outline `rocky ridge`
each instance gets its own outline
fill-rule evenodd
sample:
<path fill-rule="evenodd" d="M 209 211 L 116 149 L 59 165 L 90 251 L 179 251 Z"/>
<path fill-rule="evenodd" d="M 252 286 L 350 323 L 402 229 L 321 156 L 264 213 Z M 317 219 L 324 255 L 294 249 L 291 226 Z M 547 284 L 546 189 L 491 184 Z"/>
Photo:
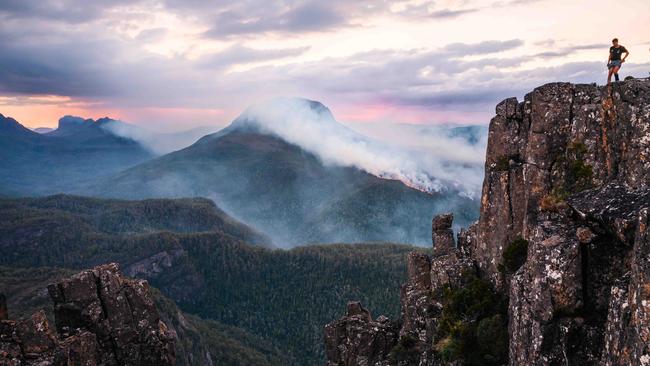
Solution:
<path fill-rule="evenodd" d="M 18 321 L 0 319 L 0 365 L 175 365 L 174 335 L 161 320 L 146 281 L 129 279 L 120 275 L 117 264 L 108 264 L 84 271 L 58 283 L 48 286 L 49 295 L 53 301 L 56 331 L 52 329 L 44 311 L 35 312 L 30 318 Z"/>
<path fill-rule="evenodd" d="M 382 350 L 367 346 L 385 335 L 372 319 L 346 316 L 324 328 L 329 365 L 443 365 L 504 364 L 490 354 L 480 361 L 455 356 L 449 340 L 462 339 L 463 335 L 445 332 L 449 313 L 449 294 L 468 289 L 463 276 L 475 276 L 491 286 L 495 298 L 507 298 L 507 320 L 501 327 L 507 327 L 507 362 L 511 365 L 650 365 L 650 245 L 648 227 L 650 202 L 650 80 L 638 79 L 613 84 L 609 87 L 555 83 L 545 85 L 526 95 L 522 103 L 511 97 L 500 103 L 490 124 L 479 222 L 460 232 L 456 244 L 449 230 L 450 216 L 438 217 L 433 221 L 434 252 L 431 257 L 413 253 L 408 258 L 409 281 L 402 289 L 402 318 L 394 323 L 399 329 L 399 338 Z M 347 329 L 342 337 L 335 329 Z M 479 338 L 474 347 L 481 347 Z"/>

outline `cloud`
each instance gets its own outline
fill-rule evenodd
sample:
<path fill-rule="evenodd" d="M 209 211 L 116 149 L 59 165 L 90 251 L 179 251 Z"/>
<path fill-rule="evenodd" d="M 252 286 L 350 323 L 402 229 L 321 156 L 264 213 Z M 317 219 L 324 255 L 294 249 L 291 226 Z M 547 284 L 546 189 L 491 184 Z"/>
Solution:
<path fill-rule="evenodd" d="M 351 102 L 361 102 L 376 99 L 391 101 L 411 100 L 424 105 L 431 105 L 431 97 L 446 91 L 453 95 L 457 91 L 445 84 L 451 75 L 463 74 L 470 70 L 482 70 L 492 67 L 503 67 L 519 63 L 518 59 L 485 58 L 469 61 L 453 60 L 466 54 L 479 55 L 514 49 L 522 44 L 522 40 L 489 41 L 470 44 L 455 43 L 436 50 L 378 50 L 344 57 L 280 65 L 265 65 L 239 72 L 229 70 L 232 65 L 257 63 L 300 55 L 308 51 L 307 47 L 259 49 L 237 43 L 224 50 L 193 60 L 181 56 L 170 58 L 150 54 L 140 49 L 139 39 L 154 37 L 166 30 L 155 28 L 140 33 L 135 39 L 105 35 L 100 26 L 84 34 L 46 25 L 32 27 L 30 34 L 10 23 L 0 27 L 0 91 L 7 94 L 57 95 L 99 100 L 121 107 L 143 107 L 152 106 L 213 108 L 216 96 L 222 105 L 241 104 L 259 97 L 282 94 L 305 95 L 324 95 L 338 93 Z M 476 86 L 472 81 L 463 86 L 470 89 Z M 424 69 L 430 70 L 430 75 L 421 74 Z"/>
<path fill-rule="evenodd" d="M 586 50 L 601 49 L 608 50 L 610 46 L 610 44 L 606 43 L 592 43 L 594 44 L 576 45 L 575 45 L 567 47 L 568 49 L 573 50 Z"/>
<path fill-rule="evenodd" d="M 512 40 L 502 41 L 493 40 L 470 44 L 464 43 L 452 43 L 442 48 L 443 53 L 450 55 L 456 56 L 477 55 L 501 52 L 514 49 L 524 45 L 523 41 L 519 39 L 510 39 Z"/>
<path fill-rule="evenodd" d="M 0 27 L 0 92 L 7 94 L 69 96 L 99 101 L 119 107 L 213 108 L 217 106 L 234 106 L 235 111 L 258 99 L 278 95 L 296 95 L 328 100 L 330 104 L 339 103 L 360 107 L 375 104 L 422 108 L 434 111 L 452 110 L 484 111 L 486 123 L 493 105 L 506 97 L 522 94 L 537 85 L 556 80 L 591 82 L 598 80 L 603 71 L 601 63 L 569 63 L 564 65 L 531 69 L 521 68 L 529 61 L 540 56 L 523 56 L 501 57 L 501 53 L 521 47 L 525 42 L 519 39 L 449 44 L 438 49 L 380 50 L 299 63 L 291 62 L 280 65 L 264 64 L 265 61 L 293 57 L 309 51 L 306 47 L 259 49 L 237 43 L 222 51 L 193 60 L 182 57 L 167 58 L 146 53 L 139 49 L 138 41 L 100 35 L 90 36 L 62 31 L 56 37 L 43 40 L 43 35 L 50 28 L 43 28 L 40 35 L 17 33 L 24 31 L 13 27 Z M 230 65 L 263 63 L 243 71 L 231 71 Z M 626 72 L 634 70 L 631 64 L 626 64 Z M 476 56 L 470 60 L 465 59 L 466 54 Z"/>
<path fill-rule="evenodd" d="M 359 26 L 362 20 L 375 16 L 388 16 L 425 18 L 445 20 L 480 11 L 479 8 L 441 8 L 431 1 L 413 5 L 406 0 L 395 1 L 391 2 L 366 0 L 351 1 L 343 0 L 314 0 L 299 2 L 290 2 L 273 0 L 262 3 L 255 1 L 247 0 L 226 5 L 222 3 L 212 8 L 207 10 L 212 16 L 210 29 L 204 33 L 206 37 L 217 38 L 246 35 L 257 36 L 267 33 L 322 32 L 344 28 Z M 188 4 L 176 1 L 167 1 L 168 6 L 184 8 L 188 6 L 196 6 L 195 1 Z M 392 5 L 401 3 L 407 4 L 404 8 L 397 10 L 392 9 Z"/>
<path fill-rule="evenodd" d="M 125 0 L 117 0 L 113 1 L 103 0 L 4 0 L 0 2 L 0 14 L 8 18 L 36 18 L 59 21 L 70 23 L 83 23 L 100 18 L 106 11 L 112 8 L 123 5 L 133 4 L 133 1 Z"/>
<path fill-rule="evenodd" d="M 156 28 L 152 28 L 143 30 L 139 32 L 135 39 L 138 41 L 146 43 L 159 41 L 163 39 L 168 33 L 168 29 L 163 27 Z"/>
<path fill-rule="evenodd" d="M 27 44 L 10 44 L 0 41 L 0 91 L 6 93 L 29 94 L 46 94 L 72 96 L 105 96 L 115 94 L 118 90 L 117 86 L 112 84 L 107 76 L 110 68 L 102 59 L 103 55 L 99 53 L 94 44 L 88 44 L 81 41 L 74 47 L 57 47 L 60 45 L 48 44 L 31 45 Z"/>
<path fill-rule="evenodd" d="M 303 32 L 322 31 L 337 28 L 348 24 L 348 19 L 331 4 L 312 1 L 289 6 L 284 6 L 280 3 L 273 1 L 263 5 L 256 3 L 252 6 L 240 6 L 226 9 L 218 13 L 214 18 L 212 27 L 203 34 L 208 37 L 217 38 L 236 35 L 259 34 L 270 32 Z"/>
<path fill-rule="evenodd" d="M 230 11 L 219 14 L 214 22 L 214 26 L 204 33 L 209 37 L 221 37 L 234 35 L 263 33 L 272 31 L 277 32 L 298 32 L 321 31 L 337 27 L 346 23 L 346 19 L 335 11 L 330 8 L 318 3 L 311 3 L 292 8 L 278 14 L 263 15 L 258 17 L 252 18 L 247 14 L 241 14 Z"/>
<path fill-rule="evenodd" d="M 282 95 L 303 96 L 352 109 L 403 107 L 404 114 L 396 113 L 390 118 L 398 118 L 410 111 L 417 111 L 422 117 L 452 111 L 457 113 L 483 111 L 483 115 L 471 114 L 479 122 L 487 122 L 494 104 L 506 97 L 520 95 L 540 84 L 558 80 L 581 82 L 602 81 L 603 62 L 577 62 L 539 67 L 539 60 L 548 59 L 560 64 L 563 55 L 608 46 L 596 43 L 572 44 L 563 39 L 535 44 L 529 39 L 488 39 L 478 42 L 440 44 L 432 42 L 420 48 L 364 50 L 358 53 L 328 53 L 320 39 L 296 40 L 296 34 L 334 30 L 344 27 L 365 27 L 364 18 L 414 19 L 421 22 L 424 17 L 475 9 L 484 10 L 476 1 L 463 2 L 463 8 L 444 8 L 433 2 L 425 2 L 423 6 L 409 6 L 410 2 L 347 1 L 342 0 L 297 2 L 288 1 L 178 1 L 146 0 L 146 6 L 174 12 L 165 16 L 186 17 L 198 23 L 187 51 L 175 52 L 175 44 L 187 40 L 169 25 L 149 22 L 151 15 L 141 9 L 130 13 L 120 9 L 126 2 L 55 0 L 41 1 L 7 1 L 0 4 L 0 96 L 52 95 L 68 97 L 107 110 L 141 109 L 162 110 L 225 109 L 223 117 L 212 114 L 200 123 L 216 118 L 226 119 L 257 100 Z M 139 12 L 144 12 L 142 25 L 137 17 L 129 21 L 137 26 L 126 32 L 116 32 L 114 23 Z M 624 68 L 626 74 L 647 76 L 646 65 L 627 62 Z M 170 41 L 172 51 L 163 56 L 151 52 L 151 43 Z M 202 39 L 203 30 L 216 30 L 215 39 Z M 69 12 L 70 19 L 57 13 L 65 10 Z M 69 25 L 75 18 L 84 23 Z M 257 40 L 254 35 L 267 34 Z"/>
<path fill-rule="evenodd" d="M 473 13 L 479 11 L 479 9 L 466 9 L 454 10 L 448 9 L 444 9 L 442 10 L 434 11 L 428 14 L 428 17 L 433 18 L 445 19 L 446 18 L 455 18 L 466 14 Z"/>
<path fill-rule="evenodd" d="M 236 44 L 220 52 L 215 53 L 203 56 L 198 63 L 203 66 L 214 68 L 221 68 L 237 64 L 245 64 L 279 59 L 301 55 L 309 50 L 309 47 L 302 47 L 275 49 L 256 49 L 244 46 L 240 44 Z"/>
<path fill-rule="evenodd" d="M 437 7 L 435 2 L 431 1 L 425 1 L 425 2 L 413 5 L 414 4 L 407 5 L 404 9 L 391 12 L 394 14 L 405 17 L 416 17 L 438 19 L 442 20 L 447 19 L 456 18 L 463 15 L 479 11 L 479 8 L 441 8 Z"/>
<path fill-rule="evenodd" d="M 599 49 L 606 53 L 610 46 L 611 45 L 604 43 L 592 43 L 594 44 L 574 45 L 570 45 L 562 47 L 557 48 L 553 50 L 546 51 L 535 54 L 534 57 L 545 58 L 550 58 L 565 57 L 569 55 L 580 51 L 591 50 L 595 50 Z M 552 40 L 547 40 L 545 41 L 537 42 L 536 45 L 551 47 L 558 44 Z"/>

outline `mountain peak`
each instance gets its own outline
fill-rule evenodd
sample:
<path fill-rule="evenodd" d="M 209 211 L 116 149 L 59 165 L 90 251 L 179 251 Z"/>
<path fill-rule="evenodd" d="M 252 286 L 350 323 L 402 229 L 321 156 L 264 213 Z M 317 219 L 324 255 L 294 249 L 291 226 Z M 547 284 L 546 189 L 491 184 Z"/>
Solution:
<path fill-rule="evenodd" d="M 301 98 L 291 98 L 283 97 L 281 98 L 275 98 L 261 103 L 252 105 L 231 123 L 230 128 L 235 129 L 257 130 L 260 132 L 266 132 L 277 133 L 293 127 L 295 124 L 317 126 L 344 127 L 337 122 L 329 109 L 323 104 L 317 101 Z"/>
<path fill-rule="evenodd" d="M 108 117 L 103 117 L 96 120 L 90 119 L 85 119 L 81 117 L 69 115 L 66 115 L 59 119 L 59 123 L 58 128 L 64 128 L 80 126 L 88 126 L 95 125 L 99 126 L 104 125 L 108 123 L 116 122 L 118 121 Z"/>
<path fill-rule="evenodd" d="M 93 133 L 90 131 L 97 131 L 97 128 L 102 128 L 102 131 L 109 124 L 117 123 L 119 122 L 108 117 L 104 117 L 97 120 L 90 119 L 85 119 L 81 117 L 69 115 L 66 115 L 59 119 L 58 128 L 50 133 L 53 135 L 62 136 L 64 135 Z M 113 132 L 107 131 L 109 133 Z"/>
<path fill-rule="evenodd" d="M 80 126 L 86 124 L 90 124 L 94 122 L 92 119 L 84 119 L 81 117 L 69 115 L 64 115 L 66 116 L 61 117 L 58 122 L 58 129 L 65 128 L 76 126 Z"/>
<path fill-rule="evenodd" d="M 5 133 L 18 134 L 24 134 L 31 135 L 33 132 L 21 124 L 13 118 L 9 117 L 5 117 L 4 115 L 0 114 L 0 131 Z"/>

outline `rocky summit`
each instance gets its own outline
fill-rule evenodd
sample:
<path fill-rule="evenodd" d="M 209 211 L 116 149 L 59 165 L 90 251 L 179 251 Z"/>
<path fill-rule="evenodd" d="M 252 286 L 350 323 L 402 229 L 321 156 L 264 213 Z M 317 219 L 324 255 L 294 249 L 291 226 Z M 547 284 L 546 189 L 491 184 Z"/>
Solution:
<path fill-rule="evenodd" d="M 605 86 L 554 83 L 541 86 L 525 96 L 523 102 L 511 97 L 498 104 L 490 126 L 479 221 L 452 238 L 450 215 L 433 219 L 434 250 L 431 256 L 413 252 L 408 258 L 408 280 L 401 292 L 402 314 L 399 320 L 372 319 L 369 312 L 348 309 L 347 315 L 325 327 L 325 341 L 329 365 L 650 365 L 650 162 L 650 80 L 636 79 Z M 352 309 L 363 309 L 359 303 Z"/>
<path fill-rule="evenodd" d="M 119 273 L 117 264 L 107 264 L 85 271 L 48 287 L 49 294 L 54 303 L 55 331 L 51 327 L 44 311 L 35 312 L 30 318 L 18 321 L 0 319 L 0 365 L 163 365 L 175 365 L 174 335 L 161 320 L 146 281 L 126 279 Z"/>

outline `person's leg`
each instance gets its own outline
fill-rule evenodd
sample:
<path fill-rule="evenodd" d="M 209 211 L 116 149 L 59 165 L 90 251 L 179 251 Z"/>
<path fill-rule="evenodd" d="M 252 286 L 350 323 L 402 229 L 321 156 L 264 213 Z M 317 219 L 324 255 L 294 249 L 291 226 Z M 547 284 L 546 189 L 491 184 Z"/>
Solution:
<path fill-rule="evenodd" d="M 611 83 L 611 79 L 613 74 L 613 69 L 615 69 L 610 67 L 608 73 L 607 84 L 610 84 Z"/>
<path fill-rule="evenodd" d="M 619 81 L 619 77 L 618 72 L 620 70 L 620 66 L 618 66 L 613 68 L 613 72 L 615 79 L 615 81 Z"/>

